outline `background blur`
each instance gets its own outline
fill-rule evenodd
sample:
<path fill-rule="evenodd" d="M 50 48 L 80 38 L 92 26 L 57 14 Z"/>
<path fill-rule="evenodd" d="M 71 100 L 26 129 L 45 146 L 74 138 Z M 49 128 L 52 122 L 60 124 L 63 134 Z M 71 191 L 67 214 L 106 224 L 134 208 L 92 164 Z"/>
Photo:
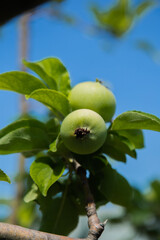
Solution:
<path fill-rule="evenodd" d="M 103 81 L 112 90 L 116 97 L 117 103 L 117 107 L 115 117 L 128 110 L 138 110 L 153 114 L 160 118 L 160 31 L 159 27 L 160 19 L 160 2 L 157 2 L 139 17 L 134 19 L 130 29 L 120 36 L 114 34 L 99 27 L 98 23 L 92 10 L 95 5 L 101 11 L 111 7 L 117 1 L 105 0 L 86 0 L 77 1 L 71 0 L 65 0 L 60 3 L 54 4 L 47 3 L 35 10 L 29 18 L 28 25 L 28 47 L 27 60 L 32 61 L 36 61 L 51 56 L 58 57 L 65 65 L 70 73 L 72 82 L 72 86 L 82 81 L 93 81 L 97 78 Z M 141 190 L 146 191 L 151 180 L 160 179 L 160 133 L 144 130 L 145 144 L 145 148 L 138 151 L 137 161 L 129 158 L 126 164 L 122 163 L 113 162 L 113 166 L 134 186 Z M 20 69 L 20 51 L 19 47 L 20 43 L 20 20 L 22 16 L 18 16 L 1 27 L 0 32 L 0 73 Z M 1 111 L 0 122 L 0 128 L 4 127 L 15 119 L 20 115 L 20 95 L 10 92 L 4 91 L 0 91 L 0 107 Z M 17 155 L 0 156 L 0 167 L 5 173 L 11 177 L 12 183 L 0 182 L 0 198 L 8 198 L 14 195 L 15 191 L 14 177 L 18 167 Z M 37 116 L 37 118 L 43 119 L 46 109 L 33 100 L 29 102 L 29 111 Z M 0 218 L 9 213 L 9 208 L 2 206 L 0 214 Z M 137 0 L 132 0 L 133 7 L 142 2 Z M 26 168 L 30 166 L 32 159 L 27 159 Z"/>

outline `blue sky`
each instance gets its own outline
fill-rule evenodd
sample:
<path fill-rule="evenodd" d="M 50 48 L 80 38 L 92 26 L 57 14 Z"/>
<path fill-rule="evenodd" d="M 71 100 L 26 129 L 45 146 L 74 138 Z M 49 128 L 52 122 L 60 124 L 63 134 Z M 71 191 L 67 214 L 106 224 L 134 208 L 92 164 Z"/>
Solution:
<path fill-rule="evenodd" d="M 122 39 L 118 40 L 90 35 L 84 32 L 81 28 L 64 23 L 42 14 L 38 14 L 32 17 L 30 24 L 29 56 L 27 60 L 36 61 L 51 56 L 60 58 L 66 66 L 70 74 L 73 86 L 82 81 L 95 81 L 96 77 L 106 82 L 111 88 L 117 99 L 117 107 L 115 117 L 121 113 L 130 110 L 139 110 L 154 114 L 160 118 L 160 96 L 159 92 L 160 88 L 160 64 L 156 63 L 146 54 L 142 51 L 136 48 L 136 42 L 139 40 L 146 40 L 153 44 L 156 48 L 160 50 L 160 34 L 159 30 L 160 14 L 160 6 L 149 12 L 141 19 L 137 23 L 129 33 Z M 144 131 L 145 141 L 145 148 L 142 150 L 138 150 L 138 156 L 137 160 L 128 158 L 127 164 L 121 163 L 114 163 L 114 167 L 127 178 L 130 183 L 138 187 L 143 189 L 148 186 L 149 181 L 155 178 L 160 178 L 160 134 L 156 132 Z M 1 28 L 0 43 L 0 73 L 19 69 L 19 52 L 18 42 L 19 38 L 18 25 L 19 18 L 18 17 Z M 18 115 L 20 111 L 19 102 L 20 96 L 15 93 L 4 91 L 0 91 L 0 107 L 1 111 L 0 122 L 0 129 L 13 121 Z M 63 5 L 63 10 L 68 13 L 89 24 L 94 22 L 93 16 L 89 11 L 89 7 L 92 1 L 80 0 L 82 1 L 67 0 Z M 6 172 L 12 179 L 17 169 L 17 155 L 0 156 L 0 168 Z M 0 187 L 3 191 L 3 196 L 9 196 L 14 192 L 14 186 L 4 182 L 0 182 Z M 42 114 L 41 106 L 33 102 L 32 109 L 39 114 Z M 98 3 L 102 6 L 114 1 L 109 1 L 99 0 Z M 107 52 L 104 48 L 108 43 L 112 46 Z M 30 165 L 31 160 L 27 160 L 27 165 Z"/>

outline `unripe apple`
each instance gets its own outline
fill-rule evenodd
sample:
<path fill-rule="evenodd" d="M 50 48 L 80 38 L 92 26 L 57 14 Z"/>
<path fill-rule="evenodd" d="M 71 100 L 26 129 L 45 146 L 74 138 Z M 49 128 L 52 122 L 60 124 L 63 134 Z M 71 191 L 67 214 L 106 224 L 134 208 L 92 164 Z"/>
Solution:
<path fill-rule="evenodd" d="M 74 111 L 67 115 L 65 119 L 63 120 L 60 131 L 60 135 L 63 141 L 65 146 L 71 151 L 78 154 L 90 154 L 98 150 L 103 144 L 106 138 L 107 133 L 107 129 L 105 123 L 103 119 L 100 115 L 93 111 L 88 109 L 81 109 Z"/>
<path fill-rule="evenodd" d="M 76 85 L 71 91 L 69 95 L 69 100 L 73 110 L 82 109 L 90 109 L 96 112 L 102 116 L 105 122 L 110 122 L 115 112 L 116 105 L 116 101 L 114 96 L 113 93 L 99 82 L 84 82 Z"/>

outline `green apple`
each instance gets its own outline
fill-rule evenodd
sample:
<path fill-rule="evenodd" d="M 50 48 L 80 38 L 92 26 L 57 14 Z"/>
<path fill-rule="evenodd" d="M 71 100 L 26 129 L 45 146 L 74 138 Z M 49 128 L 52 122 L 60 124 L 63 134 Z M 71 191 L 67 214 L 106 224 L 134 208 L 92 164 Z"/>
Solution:
<path fill-rule="evenodd" d="M 60 135 L 63 141 L 65 146 L 71 151 L 78 154 L 89 154 L 93 153 L 99 149 L 103 144 L 106 138 L 107 132 L 106 124 L 105 123 L 102 117 L 97 113 L 91 110 L 87 109 L 80 109 L 75 111 L 74 111 L 67 115 L 65 119 L 63 120 L 60 131 Z"/>
<path fill-rule="evenodd" d="M 116 105 L 116 101 L 114 96 L 113 93 L 99 82 L 84 82 L 76 85 L 71 91 L 69 95 L 69 100 L 73 110 L 82 109 L 90 109 L 96 112 L 102 116 L 105 122 L 110 122 L 115 112 Z"/>

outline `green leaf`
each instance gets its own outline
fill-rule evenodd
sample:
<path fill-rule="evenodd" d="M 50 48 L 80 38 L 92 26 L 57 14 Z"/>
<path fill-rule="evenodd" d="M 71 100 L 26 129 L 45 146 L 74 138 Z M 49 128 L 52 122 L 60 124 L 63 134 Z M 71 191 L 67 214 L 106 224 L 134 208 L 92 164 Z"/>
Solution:
<path fill-rule="evenodd" d="M 32 98 L 42 103 L 47 106 L 50 110 L 52 110 L 55 115 L 59 118 L 62 119 L 67 115 L 70 113 L 71 109 L 69 102 L 65 95 L 57 91 L 49 89 L 40 89 L 35 91 L 30 95 L 26 97 L 28 98 Z"/>
<path fill-rule="evenodd" d="M 133 129 L 129 130 L 122 130 L 115 132 L 119 134 L 118 135 L 126 137 L 133 145 L 134 143 L 135 148 L 138 149 L 143 148 L 144 146 L 144 139 L 142 130 L 138 129 Z"/>
<path fill-rule="evenodd" d="M 135 158 L 136 158 L 135 146 L 126 138 L 122 136 L 120 136 L 114 133 L 109 132 L 107 136 L 106 140 L 102 148 L 102 152 L 103 152 L 114 159 L 119 161 L 126 162 L 125 154 L 127 154 L 132 157 Z"/>
<path fill-rule="evenodd" d="M 113 203 L 124 206 L 129 206 L 131 202 L 133 195 L 132 189 L 126 179 L 115 170 L 111 168 L 112 167 L 108 164 L 106 168 L 101 172 L 101 176 L 99 176 L 100 182 L 99 186 L 99 190 L 105 195 L 107 199 Z"/>
<path fill-rule="evenodd" d="M 72 154 L 71 153 L 68 148 L 66 148 L 60 136 L 59 136 L 50 144 L 49 148 L 50 152 L 49 153 L 50 155 L 57 158 L 58 157 L 70 158 Z"/>
<path fill-rule="evenodd" d="M 73 202 L 72 199 L 68 193 L 64 202 L 63 201 L 63 195 L 59 197 L 46 196 L 48 197 L 44 198 L 44 197 L 39 200 L 40 208 L 40 209 L 42 213 L 42 220 L 40 230 L 43 231 L 61 235 L 67 235 L 76 228 L 76 227 L 78 223 L 78 211 Z"/>
<path fill-rule="evenodd" d="M 42 151 L 40 150 L 48 149 L 49 145 L 49 138 L 44 124 L 41 122 L 35 119 L 22 119 L 24 120 L 19 120 L 12 123 L 6 127 L 1 130 L 0 131 L 0 154 L 7 154 L 37 150 Z"/>
<path fill-rule="evenodd" d="M 0 181 L 4 181 L 10 183 L 11 183 L 10 178 L 6 175 L 8 174 L 5 174 L 0 168 Z"/>
<path fill-rule="evenodd" d="M 79 160 L 78 161 L 82 166 L 83 167 L 88 170 L 93 174 L 95 174 L 99 172 L 107 166 L 108 162 L 106 156 L 100 155 L 97 154 L 96 156 L 95 152 L 92 156 L 91 154 L 89 155 L 75 155 L 75 159 Z"/>
<path fill-rule="evenodd" d="M 126 158 L 125 153 L 124 153 L 117 149 L 115 147 L 110 145 L 111 146 L 108 146 L 105 144 L 102 149 L 102 152 L 106 154 L 113 159 L 118 161 L 126 163 Z"/>
<path fill-rule="evenodd" d="M 31 151 L 21 152 L 24 157 L 26 158 L 30 158 L 38 154 L 40 150 L 33 150 Z"/>
<path fill-rule="evenodd" d="M 118 3 L 119 7 L 125 11 L 129 9 L 130 4 L 130 0 L 119 0 Z"/>
<path fill-rule="evenodd" d="M 52 142 L 53 141 L 57 138 L 57 137 L 59 133 L 60 129 L 60 123 L 58 119 L 56 118 L 52 118 L 48 120 L 46 124 L 47 131 L 49 136 L 50 136 Z"/>
<path fill-rule="evenodd" d="M 60 138 L 56 138 L 58 139 L 54 140 L 54 142 L 50 144 L 50 151 L 53 152 L 57 152 L 57 148 L 58 140 Z"/>
<path fill-rule="evenodd" d="M 30 169 L 30 174 L 35 183 L 37 184 L 43 196 L 46 196 L 48 190 L 51 186 L 53 184 L 60 178 L 63 173 L 65 169 L 65 167 L 63 161 L 60 161 L 55 164 L 52 161 L 49 157 L 40 157 L 33 162 Z"/>
<path fill-rule="evenodd" d="M 136 47 L 141 50 L 146 54 L 154 61 L 157 63 L 159 63 L 160 61 L 160 51 L 154 46 L 149 42 L 145 40 L 139 40 L 138 42 L 137 40 Z"/>
<path fill-rule="evenodd" d="M 25 195 L 24 200 L 27 204 L 28 203 L 37 199 L 38 197 L 38 188 L 36 184 L 32 184 L 30 191 Z"/>
<path fill-rule="evenodd" d="M 62 145 L 62 140 L 59 134 L 56 139 L 50 144 L 50 151 L 53 152 L 57 152 L 58 148 L 60 145 L 61 143 Z"/>
<path fill-rule="evenodd" d="M 34 62 L 28 62 L 24 60 L 23 62 L 25 66 L 26 66 L 38 74 L 47 84 L 49 88 L 57 90 L 62 92 L 63 94 L 68 95 L 69 92 L 71 88 L 70 85 L 70 79 L 69 74 L 67 70 L 63 64 L 59 59 L 55 58 L 47 58 L 40 61 Z"/>
<path fill-rule="evenodd" d="M 138 16 L 142 15 L 145 11 L 150 9 L 157 4 L 156 3 L 156 2 L 152 0 L 147 0 L 141 3 L 136 7 L 135 12 Z"/>
<path fill-rule="evenodd" d="M 160 200 L 160 180 L 155 180 L 151 183 L 151 187 L 154 192 L 155 195 L 159 202 Z"/>
<path fill-rule="evenodd" d="M 137 41 L 136 45 L 137 47 L 150 55 L 152 55 L 153 56 L 158 50 L 149 42 L 145 40 L 141 40 Z"/>
<path fill-rule="evenodd" d="M 32 225 L 35 219 L 37 223 L 37 221 L 36 217 L 37 219 L 36 204 L 34 202 L 26 203 L 22 201 L 18 208 L 17 216 L 18 222 L 19 225 L 23 227 L 30 228 Z"/>
<path fill-rule="evenodd" d="M 93 195 L 96 206 L 97 209 L 98 207 L 106 205 L 109 201 L 109 200 L 101 190 L 100 187 L 99 178 L 101 177 L 98 175 L 92 175 L 92 173 L 91 173 L 88 180 L 89 182 L 90 188 Z M 99 172 L 99 174 L 102 174 L 102 172 Z"/>
<path fill-rule="evenodd" d="M 45 61 L 44 60 L 37 62 L 28 62 L 25 60 L 23 60 L 23 64 L 27 67 L 29 68 L 40 76 L 48 86 L 49 87 L 53 89 L 57 90 L 57 84 L 54 78 L 53 77 L 48 75 L 46 71 L 45 67 L 43 67 L 43 62 L 41 61 Z"/>
<path fill-rule="evenodd" d="M 146 113 L 138 111 L 127 111 L 129 112 L 125 112 L 120 115 L 113 121 L 112 125 L 111 130 L 116 130 L 141 129 L 146 129 L 160 132 L 160 119 L 157 117 L 153 115 Z"/>
<path fill-rule="evenodd" d="M 13 72 L 9 72 L 1 74 L 0 75 L 0 89 L 3 90 L 8 90 L 16 92 L 22 94 L 31 94 L 34 90 L 42 88 L 46 88 L 46 86 L 37 78 L 25 72 L 15 71 L 11 71 Z"/>
<path fill-rule="evenodd" d="M 93 7 L 92 10 L 95 16 L 98 21 L 99 25 L 112 34 L 116 37 L 120 37 L 124 35 L 131 27 L 133 23 L 134 17 L 134 15 L 129 5 L 129 1 L 125 0 L 119 0 L 115 5 L 108 10 L 108 7 L 106 10 L 100 11 L 97 7 Z"/>
<path fill-rule="evenodd" d="M 74 207 L 76 208 L 76 212 L 78 209 L 78 214 L 81 215 L 86 215 L 85 206 L 85 200 L 84 196 L 83 187 L 81 182 L 79 176 L 78 176 L 75 174 L 73 174 L 72 177 L 72 181 L 70 181 L 68 188 L 68 194 L 74 203 Z"/>

